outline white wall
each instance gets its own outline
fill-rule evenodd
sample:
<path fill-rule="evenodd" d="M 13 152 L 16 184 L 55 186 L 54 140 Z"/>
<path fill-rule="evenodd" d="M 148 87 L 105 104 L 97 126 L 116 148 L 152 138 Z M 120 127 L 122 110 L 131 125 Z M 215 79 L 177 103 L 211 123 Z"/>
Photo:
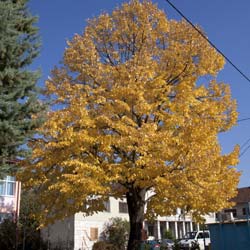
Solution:
<path fill-rule="evenodd" d="M 85 250 L 92 249 L 92 247 L 95 241 L 91 241 L 90 236 L 90 229 L 93 228 L 98 228 L 98 235 L 100 236 L 101 232 L 103 231 L 104 225 L 110 219 L 116 217 L 118 217 L 129 220 L 127 213 L 119 213 L 119 201 L 121 201 L 122 200 L 117 200 L 113 198 L 110 198 L 110 212 L 102 212 L 95 214 L 91 216 L 84 217 L 83 213 L 76 213 L 74 219 L 75 217 L 75 234 L 74 241 L 75 243 L 74 250 Z"/>
<path fill-rule="evenodd" d="M 129 220 L 128 213 L 119 213 L 119 201 L 123 200 L 117 200 L 113 198 L 110 198 L 110 212 L 102 212 L 95 214 L 91 216 L 84 217 L 84 214 L 80 212 L 76 214 L 70 218 L 62 221 L 57 222 L 53 225 L 46 229 L 42 230 L 43 236 L 46 239 L 49 235 L 49 240 L 51 241 L 53 246 L 63 241 L 64 242 L 64 246 L 68 246 L 70 244 L 72 250 L 91 250 L 95 240 L 91 240 L 91 233 L 90 235 L 91 228 L 97 228 L 99 237 L 102 231 L 103 231 L 104 225 L 107 222 L 112 218 L 117 217 Z M 176 224 L 185 225 L 185 221 L 186 222 L 191 224 L 192 220 L 190 216 L 186 215 L 185 218 L 180 214 L 178 214 L 178 210 L 176 215 L 168 216 L 158 217 L 158 221 L 165 221 L 167 226 L 168 222 L 173 222 Z M 215 221 L 215 217 L 213 213 L 205 217 L 207 222 L 211 222 Z M 160 228 L 158 222 L 157 234 L 159 235 Z M 179 232 L 175 232 L 177 235 L 177 237 L 180 237 Z M 175 230 L 178 230 L 177 225 Z M 185 233 L 185 228 L 182 233 Z M 74 242 L 74 244 L 70 243 Z"/>

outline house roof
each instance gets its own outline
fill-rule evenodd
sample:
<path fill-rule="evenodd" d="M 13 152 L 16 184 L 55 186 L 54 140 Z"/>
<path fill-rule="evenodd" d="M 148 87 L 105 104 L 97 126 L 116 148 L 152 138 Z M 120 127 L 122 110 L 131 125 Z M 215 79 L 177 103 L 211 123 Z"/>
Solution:
<path fill-rule="evenodd" d="M 250 202 L 250 187 L 245 187 L 241 188 L 238 188 L 238 192 L 237 196 L 232 199 L 233 202 L 238 203 L 245 203 Z"/>

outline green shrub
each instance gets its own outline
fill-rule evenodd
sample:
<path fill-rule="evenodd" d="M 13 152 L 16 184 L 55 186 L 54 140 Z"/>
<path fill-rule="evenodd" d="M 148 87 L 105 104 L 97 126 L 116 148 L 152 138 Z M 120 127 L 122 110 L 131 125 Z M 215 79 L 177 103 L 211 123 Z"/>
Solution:
<path fill-rule="evenodd" d="M 92 250 L 118 250 L 118 248 L 112 244 L 105 241 L 99 241 L 95 243 L 94 244 Z"/>
<path fill-rule="evenodd" d="M 125 250 L 127 245 L 129 232 L 129 222 L 120 218 L 111 218 L 109 222 L 105 224 L 103 232 L 101 234 L 101 239 L 106 242 L 110 243 L 114 246 L 116 246 L 118 250 Z"/>
<path fill-rule="evenodd" d="M 173 231 L 167 230 L 164 232 L 164 238 L 167 239 L 175 240 L 175 238 L 172 232 Z"/>

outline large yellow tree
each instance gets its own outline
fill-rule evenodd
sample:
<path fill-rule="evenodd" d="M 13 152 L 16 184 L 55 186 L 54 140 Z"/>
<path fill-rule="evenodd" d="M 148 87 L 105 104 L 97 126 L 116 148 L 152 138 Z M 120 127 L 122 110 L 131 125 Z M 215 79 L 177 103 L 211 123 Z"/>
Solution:
<path fill-rule="evenodd" d="M 49 119 L 39 131 L 41 137 L 29 144 L 33 150 L 33 156 L 25 167 L 22 177 L 26 184 L 38 190 L 38 199 L 43 205 L 43 211 L 40 215 L 41 222 L 48 222 L 69 216 L 74 213 L 80 211 L 90 214 L 104 209 L 103 202 L 111 196 L 118 198 L 126 197 L 127 201 L 131 228 L 128 249 L 136 249 L 136 244 L 141 238 L 142 221 L 147 216 L 174 214 L 177 207 L 190 211 L 195 216 L 218 210 L 228 205 L 229 198 L 234 197 L 239 175 L 234 167 L 238 160 L 238 148 L 226 155 L 222 155 L 217 136 L 221 132 L 229 130 L 237 121 L 236 103 L 232 100 L 228 85 L 216 81 L 216 76 L 223 67 L 224 59 L 185 21 L 169 21 L 164 13 L 149 1 L 132 0 L 109 14 L 103 14 L 89 21 L 82 35 L 75 35 L 65 52 L 62 67 L 53 70 L 51 78 L 47 82 L 47 93 L 52 97 L 56 108 L 49 113 Z M 149 191 L 151 196 L 145 196 Z"/>

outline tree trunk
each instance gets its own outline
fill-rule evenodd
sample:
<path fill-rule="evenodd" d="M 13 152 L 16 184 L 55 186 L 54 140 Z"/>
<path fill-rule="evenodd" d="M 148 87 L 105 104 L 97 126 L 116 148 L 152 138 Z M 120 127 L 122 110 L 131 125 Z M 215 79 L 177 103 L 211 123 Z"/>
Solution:
<path fill-rule="evenodd" d="M 126 194 L 130 224 L 130 231 L 128 245 L 127 250 L 139 250 L 140 248 L 140 244 L 142 236 L 143 223 L 144 217 L 145 197 L 146 191 L 145 189 L 135 188 L 131 188 Z"/>

